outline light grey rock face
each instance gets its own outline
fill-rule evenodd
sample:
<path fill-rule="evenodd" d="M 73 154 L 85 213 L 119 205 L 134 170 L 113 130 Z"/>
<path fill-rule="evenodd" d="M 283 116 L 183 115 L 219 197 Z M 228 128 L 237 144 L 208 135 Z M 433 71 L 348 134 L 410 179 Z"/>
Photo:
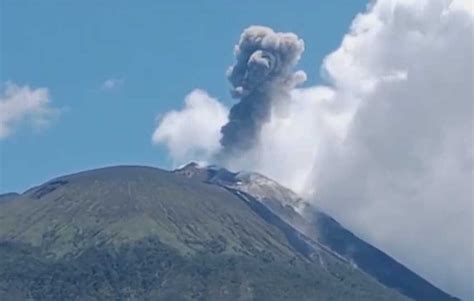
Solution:
<path fill-rule="evenodd" d="M 174 171 L 188 177 L 198 178 L 202 180 L 246 193 L 262 202 L 273 200 L 277 200 L 284 206 L 289 205 L 295 210 L 299 211 L 309 204 L 294 192 L 275 181 L 261 174 L 252 172 L 232 172 L 224 168 L 215 165 L 207 166 L 200 166 L 195 163 L 191 163 L 181 168 Z"/>
<path fill-rule="evenodd" d="M 295 210 L 299 210 L 305 203 L 301 197 L 289 189 L 270 179 L 258 173 L 240 172 L 236 174 L 234 183 L 230 184 L 231 187 L 249 194 L 261 201 L 270 200 L 279 200 L 282 205 L 287 205 L 292 206 Z"/>

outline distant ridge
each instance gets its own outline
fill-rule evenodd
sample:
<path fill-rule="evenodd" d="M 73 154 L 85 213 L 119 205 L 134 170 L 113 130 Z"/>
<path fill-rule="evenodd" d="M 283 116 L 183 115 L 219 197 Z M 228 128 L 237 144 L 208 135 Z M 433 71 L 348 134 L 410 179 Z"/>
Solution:
<path fill-rule="evenodd" d="M 15 192 L 12 192 L 8 193 L 0 194 L 0 202 L 9 201 L 10 201 L 18 197 L 19 195 L 19 194 Z"/>

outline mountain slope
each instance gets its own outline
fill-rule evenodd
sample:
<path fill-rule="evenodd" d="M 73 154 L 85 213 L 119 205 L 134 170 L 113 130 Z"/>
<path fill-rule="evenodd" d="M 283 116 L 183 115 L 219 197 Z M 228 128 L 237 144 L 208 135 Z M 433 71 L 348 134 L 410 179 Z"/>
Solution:
<path fill-rule="evenodd" d="M 202 168 L 195 164 L 191 164 L 175 172 L 192 177 L 251 195 L 271 211 L 305 235 L 321 247 L 336 254 L 373 277 L 386 286 L 397 290 L 407 296 L 416 300 L 458 300 L 434 286 L 386 254 L 360 239 L 329 216 L 311 205 L 305 202 L 293 192 L 274 181 L 256 173 L 233 173 L 218 167 Z"/>
<path fill-rule="evenodd" d="M 0 194 L 0 202 L 5 202 L 13 200 L 19 196 L 19 194 L 17 193 L 3 193 L 5 194 Z"/>
<path fill-rule="evenodd" d="M 187 177 L 185 171 L 175 173 L 147 167 L 111 167 L 85 172 L 58 178 L 27 191 L 12 201 L 0 202 L 0 300 L 260 300 L 407 300 L 402 295 L 381 285 L 372 278 L 300 232 L 250 194 L 229 187 L 208 183 L 199 176 Z"/>

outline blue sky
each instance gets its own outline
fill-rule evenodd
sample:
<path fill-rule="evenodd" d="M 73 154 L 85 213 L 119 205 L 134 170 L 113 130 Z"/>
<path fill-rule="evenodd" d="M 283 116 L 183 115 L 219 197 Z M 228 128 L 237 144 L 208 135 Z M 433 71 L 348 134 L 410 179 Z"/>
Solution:
<path fill-rule="evenodd" d="M 355 25 L 350 38 L 340 45 L 354 17 L 365 9 L 369 0 L 303 0 L 299 1 L 249 0 L 192 1 L 0 0 L 0 192 L 21 191 L 57 176 L 97 167 L 122 164 L 137 164 L 171 168 L 171 161 L 165 148 L 152 145 L 151 139 L 159 118 L 171 110 L 181 110 L 185 95 L 197 88 L 202 88 L 229 108 L 233 103 L 225 73 L 235 59 L 232 51 L 242 31 L 250 25 L 266 25 L 279 32 L 294 32 L 305 41 L 306 49 L 297 68 L 308 74 L 307 88 L 321 84 L 320 65 L 325 56 L 338 49 L 325 66 L 334 81 L 328 85 L 338 112 L 329 112 L 318 100 L 322 91 L 317 89 L 304 89 L 306 94 L 292 101 L 291 114 L 280 120 L 274 119 L 274 127 L 259 138 L 267 144 L 254 148 L 255 160 L 243 160 L 253 168 L 295 190 L 296 184 L 323 209 L 353 231 L 450 292 L 473 300 L 472 271 L 465 266 L 472 258 L 472 159 L 473 51 L 472 36 L 474 17 L 471 0 L 378 0 Z M 44 105 L 56 108 L 60 112 L 47 127 L 37 128 L 45 114 Z M 12 99 L 24 106 L 33 104 L 35 108 L 21 111 Z M 44 104 L 46 92 L 47 87 L 51 102 Z M 351 118 L 338 119 L 340 111 Z M 445 254 L 456 254 L 448 262 Z M 351 97 L 363 92 L 362 99 Z"/>
<path fill-rule="evenodd" d="M 134 164 L 171 167 L 165 149 L 151 145 L 151 135 L 155 127 L 157 116 L 171 109 L 181 107 L 185 95 L 195 88 L 203 88 L 226 104 L 231 104 L 225 72 L 233 62 L 232 49 L 243 29 L 251 25 L 267 25 L 279 31 L 293 31 L 305 40 L 306 49 L 299 66 L 309 75 L 308 84 L 313 85 L 320 80 L 319 67 L 324 56 L 339 46 L 342 37 L 347 31 L 354 16 L 366 7 L 368 1 L 350 0 L 300 1 L 297 5 L 289 1 L 180 1 L 140 1 L 139 5 L 130 1 L 42 1 L 6 0 L 1 2 L 1 53 L 0 72 L 2 85 L 8 80 L 20 86 L 27 85 L 33 88 L 48 87 L 52 106 L 60 109 L 61 113 L 48 127 L 37 131 L 22 125 L 9 136 L 0 141 L 0 192 L 21 191 L 59 175 L 107 165 Z M 116 84 L 110 89 L 102 87 L 107 80 L 114 80 Z"/>

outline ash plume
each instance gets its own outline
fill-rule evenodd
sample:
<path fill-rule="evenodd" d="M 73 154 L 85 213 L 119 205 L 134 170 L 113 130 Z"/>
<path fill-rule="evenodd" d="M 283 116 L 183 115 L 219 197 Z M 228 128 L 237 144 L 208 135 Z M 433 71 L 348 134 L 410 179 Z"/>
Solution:
<path fill-rule="evenodd" d="M 243 31 L 238 43 L 235 47 L 234 52 L 237 62 L 229 68 L 227 75 L 232 86 L 231 95 L 241 100 L 231 108 L 228 123 L 221 128 L 222 137 L 220 141 L 223 148 L 221 155 L 228 156 L 251 149 L 255 144 L 263 124 L 269 121 L 273 104 L 283 104 L 290 99 L 290 90 L 306 80 L 306 74 L 302 71 L 292 71 L 304 50 L 304 42 L 296 34 L 276 32 L 270 28 L 261 26 L 252 26 Z"/>

